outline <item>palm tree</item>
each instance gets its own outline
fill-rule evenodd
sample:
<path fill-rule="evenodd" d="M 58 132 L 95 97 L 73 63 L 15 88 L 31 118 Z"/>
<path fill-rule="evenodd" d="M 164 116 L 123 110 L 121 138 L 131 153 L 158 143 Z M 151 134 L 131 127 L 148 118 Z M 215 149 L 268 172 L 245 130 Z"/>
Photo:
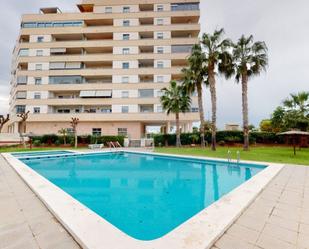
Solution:
<path fill-rule="evenodd" d="M 61 136 L 62 134 L 64 145 L 66 145 L 66 138 L 68 134 L 67 129 L 63 128 L 58 131 L 58 132 Z"/>
<path fill-rule="evenodd" d="M 198 97 L 198 101 L 200 120 L 200 126 L 201 146 L 205 148 L 205 139 L 204 118 L 204 114 L 203 101 L 202 90 L 203 84 L 207 84 L 204 78 L 207 73 L 207 69 L 205 63 L 206 58 L 203 52 L 200 44 L 195 44 L 192 48 L 192 52 L 188 59 L 188 67 L 182 69 L 183 77 L 183 83 L 186 90 L 188 94 L 192 94 L 193 92 L 197 92 Z"/>
<path fill-rule="evenodd" d="M 165 111 L 167 111 L 167 114 L 174 113 L 176 118 L 176 146 L 179 147 L 181 146 L 180 135 L 180 125 L 179 114 L 187 112 L 190 108 L 191 103 L 191 99 L 189 95 L 185 92 L 183 86 L 179 85 L 178 86 L 176 81 L 171 81 L 170 84 L 169 88 L 162 88 L 163 94 L 160 99 L 162 106 Z"/>
<path fill-rule="evenodd" d="M 284 107 L 288 108 L 288 109 L 297 111 L 303 116 L 305 116 L 309 111 L 309 92 L 307 92 L 303 91 L 296 94 L 290 94 L 290 97 L 292 98 L 285 99 L 283 103 Z"/>
<path fill-rule="evenodd" d="M 216 149 L 216 134 L 217 126 L 216 128 L 217 112 L 217 107 L 216 84 L 216 80 L 215 76 L 217 71 L 224 74 L 226 73 L 226 66 L 231 60 L 231 56 L 228 51 L 232 44 L 229 39 L 223 39 L 224 32 L 223 28 L 219 30 L 215 30 L 213 34 L 204 33 L 202 37 L 202 41 L 201 42 L 203 46 L 206 58 L 207 68 L 208 84 L 210 89 L 212 110 L 211 127 L 212 136 L 211 139 L 211 149 L 215 151 Z"/>
<path fill-rule="evenodd" d="M 251 77 L 260 75 L 262 71 L 266 71 L 268 64 L 268 57 L 267 52 L 268 50 L 265 42 L 253 42 L 253 36 L 245 37 L 243 34 L 236 44 L 233 44 L 232 59 L 232 63 L 227 68 L 226 73 L 226 77 L 229 77 L 235 74 L 235 78 L 237 82 L 241 81 L 242 89 L 242 109 L 243 123 L 244 143 L 243 150 L 249 150 L 249 131 L 248 108 L 248 82 Z"/>
<path fill-rule="evenodd" d="M 77 128 L 79 122 L 79 118 L 73 118 L 72 116 L 71 121 L 70 123 L 73 130 L 74 136 L 74 147 L 77 148 L 78 144 Z"/>

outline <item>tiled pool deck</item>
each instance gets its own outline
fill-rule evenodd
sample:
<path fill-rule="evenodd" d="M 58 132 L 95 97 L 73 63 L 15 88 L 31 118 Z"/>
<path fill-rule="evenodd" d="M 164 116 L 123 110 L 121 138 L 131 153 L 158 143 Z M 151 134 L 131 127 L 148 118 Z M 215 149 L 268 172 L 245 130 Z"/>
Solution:
<path fill-rule="evenodd" d="M 216 243 L 213 249 L 295 249 L 309 249 L 309 167 L 301 166 L 285 166 L 283 169 L 250 206 Z M 47 209 L 0 155 L 0 249 L 30 249 L 34 248 L 47 249 L 69 249 L 80 248 L 77 244 L 61 225 L 55 219 Z"/>

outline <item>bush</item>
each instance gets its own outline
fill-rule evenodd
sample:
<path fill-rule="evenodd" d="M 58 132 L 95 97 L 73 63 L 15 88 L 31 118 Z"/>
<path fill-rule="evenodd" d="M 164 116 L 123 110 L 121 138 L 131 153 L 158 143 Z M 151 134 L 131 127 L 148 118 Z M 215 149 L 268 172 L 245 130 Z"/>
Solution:
<path fill-rule="evenodd" d="M 249 141 L 251 144 L 258 143 L 272 144 L 277 143 L 284 143 L 284 138 L 279 136 L 275 133 L 271 132 L 251 132 L 249 136 Z M 228 143 L 232 144 L 235 143 L 243 143 L 243 139 L 244 139 L 242 131 L 217 131 L 217 137 L 218 145 L 222 145 Z M 159 146 L 159 144 L 164 145 L 175 146 L 176 142 L 176 134 L 156 134 L 154 137 L 155 146 Z M 181 141 L 182 145 L 188 145 L 192 144 L 194 139 L 196 144 L 200 143 L 200 133 L 195 132 L 193 133 L 185 133 L 181 134 Z M 211 133 L 206 131 L 205 136 L 205 141 L 209 143 L 211 142 Z M 197 142 L 194 138 L 198 138 Z"/>
<path fill-rule="evenodd" d="M 55 145 L 58 146 L 60 146 L 62 144 L 60 140 L 59 139 L 55 141 Z"/>
<path fill-rule="evenodd" d="M 218 142 L 219 147 L 220 146 L 225 146 L 225 141 L 221 140 Z"/>
<path fill-rule="evenodd" d="M 34 140 L 33 142 L 33 146 L 37 147 L 41 146 L 41 141 L 39 140 Z"/>

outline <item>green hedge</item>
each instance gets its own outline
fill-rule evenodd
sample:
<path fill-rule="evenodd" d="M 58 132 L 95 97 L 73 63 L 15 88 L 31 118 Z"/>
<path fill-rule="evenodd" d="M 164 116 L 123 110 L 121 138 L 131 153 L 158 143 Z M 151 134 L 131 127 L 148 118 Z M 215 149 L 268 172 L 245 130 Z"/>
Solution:
<path fill-rule="evenodd" d="M 83 136 L 78 136 L 78 143 L 87 145 L 88 144 L 95 144 L 93 143 L 102 144 L 100 143 L 106 144 L 106 142 L 113 141 L 118 141 L 123 147 L 124 141 L 124 136 L 99 136 L 85 135 Z M 34 140 L 36 144 L 49 145 L 60 145 L 64 144 L 63 137 L 58 135 L 50 134 L 52 135 L 45 135 L 33 137 L 33 142 Z M 71 136 L 66 136 L 66 144 L 74 144 L 74 136 L 70 135 Z"/>
<path fill-rule="evenodd" d="M 276 133 L 260 132 L 251 132 L 249 137 L 250 143 L 260 143 L 269 144 L 280 143 L 284 143 L 284 139 L 280 136 L 276 135 Z M 226 144 L 243 143 L 243 131 L 217 131 L 217 142 L 222 144 Z M 166 145 L 173 146 L 176 144 L 176 134 L 158 134 L 154 136 L 155 146 L 162 146 Z M 200 133 L 185 133 L 181 135 L 181 141 L 182 145 L 189 145 L 193 143 L 198 144 L 200 143 Z M 205 139 L 209 144 L 211 141 L 211 133 L 206 131 L 205 135 Z"/>

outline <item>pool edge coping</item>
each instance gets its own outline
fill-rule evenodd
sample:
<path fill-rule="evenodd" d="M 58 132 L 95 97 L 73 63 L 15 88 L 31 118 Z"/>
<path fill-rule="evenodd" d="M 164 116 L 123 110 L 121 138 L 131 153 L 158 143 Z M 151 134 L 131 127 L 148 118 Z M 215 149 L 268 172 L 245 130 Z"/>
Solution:
<path fill-rule="evenodd" d="M 84 248 L 95 249 L 99 248 L 124 249 L 165 249 L 167 245 L 169 249 L 209 249 L 221 235 L 225 232 L 256 198 L 259 194 L 281 170 L 285 164 L 281 164 L 247 161 L 240 161 L 242 162 L 260 165 L 267 165 L 267 167 L 247 181 L 242 184 L 194 216 L 166 235 L 158 239 L 150 241 L 141 241 L 134 239 L 122 232 L 58 187 L 53 184 L 9 153 L 1 153 L 8 163 L 39 198 L 80 245 Z M 210 160 L 222 162 L 223 160 L 206 157 L 190 156 L 129 150 L 119 150 L 111 152 L 129 152 L 143 154 L 206 160 Z M 110 151 L 96 151 L 94 152 L 81 152 L 78 154 L 110 153 Z"/>

